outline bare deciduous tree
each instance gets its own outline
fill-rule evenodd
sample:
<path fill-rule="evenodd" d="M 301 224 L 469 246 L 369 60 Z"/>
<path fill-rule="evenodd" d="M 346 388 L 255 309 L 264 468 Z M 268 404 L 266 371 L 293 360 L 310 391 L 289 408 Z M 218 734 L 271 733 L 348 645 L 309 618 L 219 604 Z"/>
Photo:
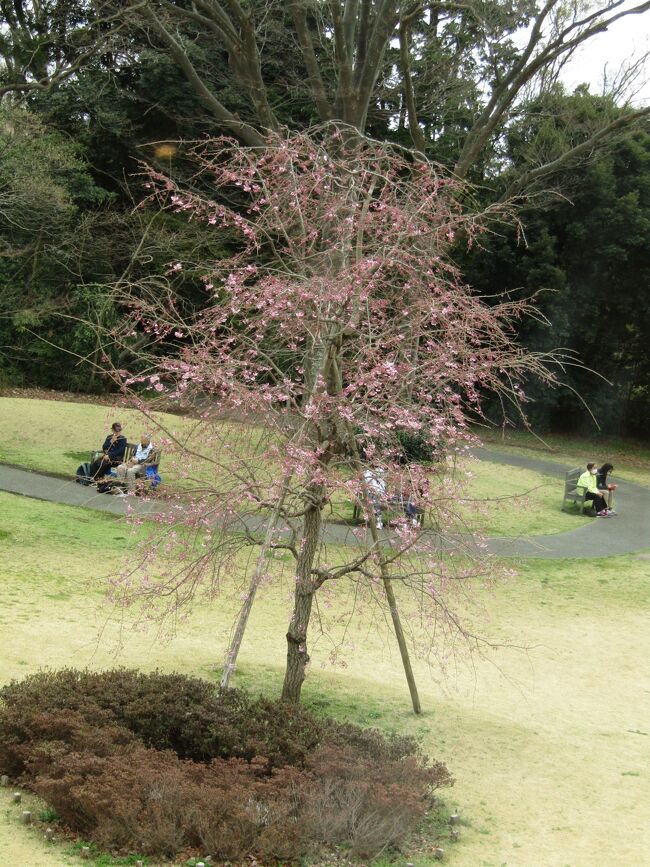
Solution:
<path fill-rule="evenodd" d="M 465 180 L 491 143 L 503 133 L 528 86 L 541 86 L 552 69 L 554 79 L 562 65 L 585 42 L 616 24 L 621 18 L 649 13 L 650 1 L 631 6 L 619 0 L 587 6 L 550 0 L 535 8 L 524 2 L 503 7 L 499 4 L 400 2 L 396 0 L 334 0 L 319 3 L 291 0 L 287 36 L 298 44 L 304 67 L 301 83 L 291 80 L 294 91 L 301 87 L 321 122 L 337 120 L 363 133 L 391 78 L 400 103 L 392 109 L 406 117 L 414 148 L 422 152 L 426 146 L 417 107 L 428 98 L 415 84 L 411 66 L 417 62 L 425 70 L 423 86 L 434 92 L 440 115 L 431 128 L 440 135 L 454 112 L 460 111 L 467 117 L 459 138 L 453 170 L 457 177 Z M 247 145 L 259 146 L 264 131 L 276 131 L 280 125 L 264 71 L 265 29 L 269 20 L 286 16 L 286 4 L 198 1 L 191 8 L 171 0 L 158 4 L 147 0 L 145 15 L 147 23 L 185 75 L 218 125 Z M 212 40 L 227 51 L 232 72 L 248 96 L 250 116 L 245 120 L 231 113 L 211 86 L 210 76 L 193 62 L 189 49 L 193 32 L 198 40 Z M 579 159 L 585 151 L 603 146 L 613 134 L 647 116 L 650 108 L 626 112 L 615 125 L 596 130 L 589 144 L 577 150 L 570 149 L 558 159 L 517 183 L 517 193 Z M 386 59 L 394 43 L 400 46 L 398 62 Z M 519 47 L 515 38 L 527 32 L 526 42 Z M 473 77 L 471 96 L 466 77 L 469 71 Z M 447 44 L 453 40 L 457 46 L 451 53 Z"/>

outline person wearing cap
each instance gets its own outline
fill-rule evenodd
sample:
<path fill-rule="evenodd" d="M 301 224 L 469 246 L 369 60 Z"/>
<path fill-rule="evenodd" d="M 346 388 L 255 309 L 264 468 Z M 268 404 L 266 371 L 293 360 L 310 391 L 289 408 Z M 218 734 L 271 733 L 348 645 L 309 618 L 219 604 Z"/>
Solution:
<path fill-rule="evenodd" d="M 127 493 L 131 493 L 135 492 L 137 477 L 146 475 L 146 463 L 150 456 L 154 448 L 152 443 L 151 436 L 147 433 L 143 433 L 133 458 L 127 463 L 120 463 L 116 470 L 119 481 L 123 483 L 126 481 L 127 492 L 122 490 L 118 496 L 127 496 Z"/>
<path fill-rule="evenodd" d="M 96 481 L 102 478 L 109 472 L 111 468 L 118 465 L 122 462 L 126 450 L 127 442 L 126 438 L 122 433 L 122 425 L 118 422 L 114 422 L 111 426 L 111 432 L 106 438 L 102 446 L 101 454 L 91 463 L 89 475 L 92 480 Z"/>

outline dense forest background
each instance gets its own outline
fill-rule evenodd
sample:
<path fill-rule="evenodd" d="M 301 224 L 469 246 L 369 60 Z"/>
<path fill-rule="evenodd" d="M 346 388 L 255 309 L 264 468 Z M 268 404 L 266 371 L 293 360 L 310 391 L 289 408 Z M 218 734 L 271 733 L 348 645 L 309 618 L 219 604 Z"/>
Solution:
<path fill-rule="evenodd" d="M 250 145 L 258 128 L 306 129 L 339 118 L 369 135 L 425 154 L 472 185 L 464 206 L 479 211 L 508 201 L 518 220 L 497 222 L 470 247 L 460 238 L 453 255 L 469 284 L 484 297 L 507 291 L 515 297 L 534 295 L 546 321 L 530 320 L 521 325 L 519 340 L 533 351 L 564 346 L 581 362 L 563 372 L 567 388 L 555 391 L 528 390 L 530 417 L 539 430 L 595 432 L 588 406 L 605 432 L 639 435 L 650 425 L 650 311 L 646 288 L 650 279 L 650 122 L 646 111 L 633 110 L 625 100 L 633 69 L 613 81 L 609 92 L 595 95 L 584 86 L 569 94 L 561 83 L 562 53 L 553 48 L 553 35 L 561 33 L 569 57 L 574 34 L 589 37 L 590 17 L 576 23 L 563 4 L 526 2 L 449 4 L 252 2 L 146 2 L 129 6 L 71 0 L 34 4 L 20 0 L 1 0 L 0 11 L 0 386 L 43 387 L 97 393 L 112 387 L 100 371 L 108 350 L 99 336 L 122 316 L 111 286 L 162 273 L 177 259 L 196 263 L 173 283 L 183 303 L 195 308 L 205 303 L 200 265 L 228 253 L 232 239 L 220 231 L 140 203 L 146 198 L 143 163 L 191 183 L 190 142 L 233 130 Z M 349 60 L 351 87 L 364 88 L 363 69 L 353 82 L 362 52 L 370 57 L 378 32 L 384 33 L 365 107 L 356 115 L 345 101 L 346 44 L 338 32 L 356 40 L 355 58 Z M 536 66 L 516 35 L 553 12 L 552 27 L 535 48 Z M 119 368 L 125 360 L 114 354 L 110 361 Z M 492 102 L 506 107 L 490 116 Z M 602 6 L 601 17 L 619 4 Z"/>

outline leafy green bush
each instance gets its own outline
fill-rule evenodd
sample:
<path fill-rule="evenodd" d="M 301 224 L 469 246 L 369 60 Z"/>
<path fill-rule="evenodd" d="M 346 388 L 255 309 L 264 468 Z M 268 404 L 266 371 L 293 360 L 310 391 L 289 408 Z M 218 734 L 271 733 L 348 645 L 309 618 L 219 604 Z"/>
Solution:
<path fill-rule="evenodd" d="M 436 459 L 436 453 L 430 441 L 422 431 L 414 432 L 403 430 L 396 431 L 396 438 L 402 451 L 403 458 L 405 463 L 412 463 L 431 462 Z"/>

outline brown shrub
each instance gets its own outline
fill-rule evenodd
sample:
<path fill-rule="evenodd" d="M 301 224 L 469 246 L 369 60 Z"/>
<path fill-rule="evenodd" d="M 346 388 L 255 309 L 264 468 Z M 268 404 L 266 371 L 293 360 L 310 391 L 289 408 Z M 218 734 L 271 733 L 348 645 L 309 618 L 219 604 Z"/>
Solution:
<path fill-rule="evenodd" d="M 453 782 L 444 766 L 439 764 L 429 767 L 413 756 L 380 762 L 360 755 L 354 749 L 327 745 L 316 751 L 309 761 L 311 784 L 304 794 L 302 809 L 302 820 L 310 830 L 310 837 L 314 843 L 328 843 L 347 842 L 355 854 L 371 856 L 405 839 L 422 819 L 431 804 L 432 790 L 441 785 L 448 785 Z"/>
<path fill-rule="evenodd" d="M 302 836 L 296 832 L 295 791 L 302 773 L 289 768 L 271 777 L 259 777 L 256 767 L 240 760 L 214 760 L 209 766 L 180 759 L 173 752 L 149 750 L 137 747 L 126 753 L 99 758 L 87 755 L 69 754 L 34 781 L 33 789 L 56 810 L 67 825 L 103 847 L 169 857 L 188 847 L 198 847 L 221 860 L 241 859 L 252 852 L 269 857 L 296 858 L 302 849 Z"/>
<path fill-rule="evenodd" d="M 23 731 L 15 731 L 19 740 L 29 739 L 29 722 L 35 714 L 72 710 L 92 725 L 116 724 L 128 729 L 148 747 L 174 750 L 179 757 L 202 761 L 218 758 L 240 757 L 249 761 L 260 754 L 266 756 L 269 768 L 302 764 L 307 754 L 323 740 L 330 723 L 318 720 L 306 710 L 261 698 L 253 699 L 241 691 L 230 690 L 220 695 L 211 683 L 179 674 L 144 673 L 123 669 L 101 672 L 92 672 L 66 669 L 56 672 L 41 672 L 0 688 L 0 766 L 5 762 L 4 749 L 11 746 L 12 735 L 23 719 Z M 3 772 L 16 777 L 16 769 L 7 767 Z M 11 708 L 11 719 L 5 715 Z"/>
<path fill-rule="evenodd" d="M 69 752 L 87 753 L 102 757 L 122 750 L 137 740 L 126 728 L 116 725 L 111 715 L 101 711 L 92 715 L 92 723 L 78 711 L 66 710 L 42 711 L 32 707 L 27 708 L 10 706 L 0 710 L 0 771 L 16 778 L 22 775 L 34 776 L 46 771 L 48 767 Z"/>
<path fill-rule="evenodd" d="M 443 764 L 429 764 L 413 739 L 318 719 L 302 709 L 233 691 L 219 696 L 209 684 L 179 675 L 143 674 L 122 670 L 95 674 L 67 671 L 33 676 L 0 690 L 0 771 L 22 781 L 44 798 L 70 828 L 104 848 L 169 857 L 189 848 L 209 852 L 220 861 L 236 861 L 252 855 L 263 860 L 294 860 L 327 845 L 346 843 L 358 855 L 373 855 L 406 839 L 429 807 L 433 789 L 453 782 Z"/>

